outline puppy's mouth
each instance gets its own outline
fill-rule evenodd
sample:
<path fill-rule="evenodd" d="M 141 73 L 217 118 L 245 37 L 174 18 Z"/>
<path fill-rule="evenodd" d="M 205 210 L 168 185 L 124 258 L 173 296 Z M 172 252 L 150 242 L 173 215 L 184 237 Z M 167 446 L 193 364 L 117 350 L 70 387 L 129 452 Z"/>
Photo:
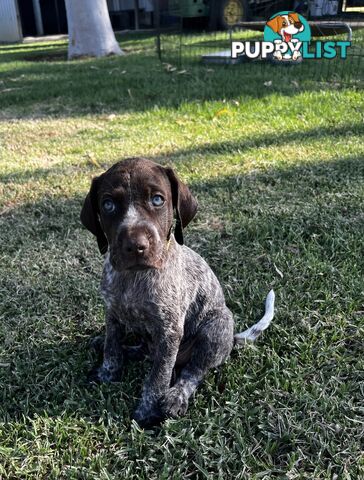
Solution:
<path fill-rule="evenodd" d="M 287 42 L 287 43 L 291 41 L 293 35 L 289 33 L 285 32 L 283 32 L 285 42 Z"/>
<path fill-rule="evenodd" d="M 164 251 L 158 252 L 154 254 L 143 257 L 134 256 L 128 257 L 123 256 L 117 249 L 111 249 L 110 260 L 112 265 L 115 270 L 120 272 L 124 271 L 133 272 L 151 270 L 155 270 L 160 269 L 164 265 L 165 255 Z"/>
<path fill-rule="evenodd" d="M 125 270 L 130 271 L 143 271 L 148 270 L 155 269 L 159 268 L 154 265 L 148 264 L 133 264 L 135 265 L 131 265 L 125 268 Z"/>
<path fill-rule="evenodd" d="M 160 268 L 160 262 L 156 261 L 149 260 L 125 260 L 116 256 L 110 257 L 114 269 L 120 272 L 123 271 L 133 272 L 136 271 L 142 271 L 156 269 Z"/>

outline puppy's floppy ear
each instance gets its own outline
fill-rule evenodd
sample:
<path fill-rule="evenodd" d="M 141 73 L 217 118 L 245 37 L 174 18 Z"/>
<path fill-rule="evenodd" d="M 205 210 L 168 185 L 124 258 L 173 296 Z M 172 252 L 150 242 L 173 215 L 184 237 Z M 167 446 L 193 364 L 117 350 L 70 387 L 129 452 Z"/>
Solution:
<path fill-rule="evenodd" d="M 291 13 L 290 12 L 288 16 L 292 18 L 295 23 L 300 22 L 300 20 L 298 14 L 294 12 Z"/>
<path fill-rule="evenodd" d="M 102 254 L 106 253 L 108 246 L 108 242 L 104 233 L 101 226 L 99 218 L 99 210 L 97 202 L 97 193 L 99 181 L 99 177 L 95 177 L 92 181 L 91 187 L 89 192 L 86 197 L 82 208 L 80 218 L 83 225 L 92 233 L 96 236 L 99 249 Z"/>
<path fill-rule="evenodd" d="M 183 229 L 189 224 L 196 214 L 198 206 L 197 200 L 194 198 L 189 189 L 184 183 L 179 180 L 172 168 L 164 168 L 165 171 L 170 181 L 171 187 L 173 206 L 175 210 L 176 222 L 175 230 L 174 234 L 177 241 L 180 245 L 183 245 Z"/>
<path fill-rule="evenodd" d="M 278 33 L 279 29 L 279 23 L 280 25 L 279 19 L 279 15 L 270 20 L 266 23 L 274 32 Z"/>

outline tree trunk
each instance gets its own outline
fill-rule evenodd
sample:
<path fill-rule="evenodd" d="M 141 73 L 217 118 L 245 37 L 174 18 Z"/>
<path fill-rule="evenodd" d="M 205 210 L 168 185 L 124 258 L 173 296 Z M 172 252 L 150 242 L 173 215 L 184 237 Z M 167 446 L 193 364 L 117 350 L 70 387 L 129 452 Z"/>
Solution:
<path fill-rule="evenodd" d="M 70 59 L 82 56 L 88 56 L 99 57 L 114 54 L 119 55 L 123 54 L 117 42 L 112 28 L 107 6 L 106 0 L 66 0 L 66 7 L 69 37 L 68 58 Z"/>

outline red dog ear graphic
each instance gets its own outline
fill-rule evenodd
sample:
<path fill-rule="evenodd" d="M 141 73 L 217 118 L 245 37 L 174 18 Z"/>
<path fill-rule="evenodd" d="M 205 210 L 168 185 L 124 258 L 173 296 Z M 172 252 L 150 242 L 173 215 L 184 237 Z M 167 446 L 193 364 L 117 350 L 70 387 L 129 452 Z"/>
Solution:
<path fill-rule="evenodd" d="M 277 16 L 267 22 L 266 24 L 275 32 L 278 33 L 279 29 L 279 16 Z"/>

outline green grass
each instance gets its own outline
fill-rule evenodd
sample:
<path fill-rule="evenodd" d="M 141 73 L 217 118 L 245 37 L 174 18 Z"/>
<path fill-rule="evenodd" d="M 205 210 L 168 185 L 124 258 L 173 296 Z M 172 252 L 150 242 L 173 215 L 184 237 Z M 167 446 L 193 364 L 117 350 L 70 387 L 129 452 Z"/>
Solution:
<path fill-rule="evenodd" d="M 219 67 L 170 71 L 155 58 L 153 39 L 146 36 L 121 38 L 126 57 L 66 62 L 64 42 L 0 47 L 0 163 L 0 238 L 1 242 L 0 329 L 0 478 L 9 479 L 186 479 L 358 479 L 364 476 L 362 448 L 363 424 L 363 323 L 364 153 L 363 130 L 364 96 L 357 88 L 310 82 L 301 76 L 295 83 L 282 81 L 282 70 L 269 68 L 263 75 L 272 74 L 272 84 L 266 87 L 255 66 Z M 277 293 L 277 311 L 274 323 L 257 345 L 234 351 L 230 361 L 207 377 L 184 418 L 165 422 L 159 431 L 143 431 L 130 420 L 148 365 L 130 365 L 121 384 L 94 386 L 85 384 L 86 373 L 95 360 L 87 348 L 91 338 L 103 329 L 103 305 L 97 289 L 103 262 L 93 238 L 79 223 L 79 210 L 92 178 L 121 157 L 142 155 L 173 166 L 191 187 L 201 205 L 198 216 L 186 233 L 186 243 L 204 256 L 220 278 L 239 331 L 261 316 L 264 297 L 272 286 Z"/>

